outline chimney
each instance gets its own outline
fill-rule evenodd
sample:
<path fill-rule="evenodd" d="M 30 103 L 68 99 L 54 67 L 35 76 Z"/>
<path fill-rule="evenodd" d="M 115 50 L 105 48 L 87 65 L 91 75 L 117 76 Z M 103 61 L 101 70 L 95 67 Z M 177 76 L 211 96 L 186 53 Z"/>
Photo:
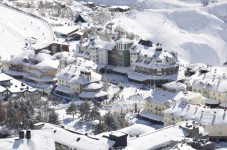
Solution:
<path fill-rule="evenodd" d="M 26 139 L 31 139 L 31 132 L 32 131 L 28 130 L 26 132 Z"/>
<path fill-rule="evenodd" d="M 114 148 L 125 147 L 127 146 L 127 138 L 128 134 L 120 132 L 114 132 L 116 133 L 112 133 L 109 135 L 109 139 L 116 142 L 115 143 L 113 146 Z"/>
<path fill-rule="evenodd" d="M 24 139 L 24 131 L 19 131 L 19 139 Z"/>

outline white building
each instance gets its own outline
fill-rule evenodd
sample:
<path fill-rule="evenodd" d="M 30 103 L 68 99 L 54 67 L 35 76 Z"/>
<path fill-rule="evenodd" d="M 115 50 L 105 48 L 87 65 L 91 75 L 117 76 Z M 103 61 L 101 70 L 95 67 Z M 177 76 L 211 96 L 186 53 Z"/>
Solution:
<path fill-rule="evenodd" d="M 147 120 L 151 122 L 156 123 L 163 124 L 164 120 L 164 113 L 163 115 L 164 110 L 168 109 L 170 106 L 172 102 L 172 101 L 176 96 L 177 95 L 182 95 L 182 92 L 180 92 L 181 94 L 176 93 L 178 92 L 169 92 L 162 89 L 154 89 L 156 90 L 151 90 L 147 93 L 146 93 L 144 97 L 145 103 L 145 108 L 139 112 L 139 117 L 145 120 Z"/>
<path fill-rule="evenodd" d="M 226 124 L 227 124 L 226 110 L 225 109 L 215 108 L 217 109 L 212 109 L 204 105 L 207 99 L 201 96 L 201 94 L 199 97 L 199 93 L 187 93 L 187 94 L 178 100 L 173 102 L 170 108 L 164 111 L 164 124 L 167 125 L 176 123 L 181 121 L 194 120 L 198 122 L 209 134 L 210 139 L 227 139 L 227 128 Z"/>
<path fill-rule="evenodd" d="M 49 131 L 41 130 L 29 130 L 31 137 L 27 136 L 28 133 L 25 130 L 25 133 L 21 135 L 19 135 L 19 138 L 17 137 L 10 138 L 0 139 L 0 149 L 3 150 L 41 150 L 55 150 L 55 141 L 53 135 Z"/>
<path fill-rule="evenodd" d="M 162 49 L 161 44 L 154 45 L 151 41 L 147 41 L 141 40 L 137 43 L 139 44 L 135 43 L 131 46 L 130 51 L 130 68 L 132 72 L 128 74 L 129 79 L 140 82 L 147 83 L 151 80 L 153 81 L 159 79 L 158 83 L 159 82 L 171 80 L 173 74 L 177 74 L 179 66 L 178 65 L 178 57 L 177 53 L 167 51 Z M 157 79 L 153 79 L 153 76 L 159 76 L 155 78 Z M 142 74 L 141 76 L 139 75 Z"/>
<path fill-rule="evenodd" d="M 69 149 L 88 150 L 107 150 L 113 146 L 114 142 L 105 137 L 97 138 L 90 137 L 81 133 L 70 132 L 70 131 L 60 127 L 59 126 L 47 123 L 37 123 L 39 124 L 35 124 L 35 127 L 41 130 L 48 131 L 52 134 L 56 144 L 56 148 L 61 149 Z"/>
<path fill-rule="evenodd" d="M 143 150 L 148 149 L 169 149 L 178 143 L 179 140 L 182 140 L 188 137 L 189 138 L 198 138 L 202 135 L 206 135 L 207 133 L 204 132 L 203 128 L 199 127 L 197 123 L 192 121 L 187 121 L 189 122 L 181 122 L 174 125 L 167 126 L 163 128 L 157 130 L 153 132 L 148 133 L 134 138 L 129 139 L 127 145 L 126 149 L 128 150 L 143 149 Z"/>
<path fill-rule="evenodd" d="M 213 99 L 213 101 L 216 101 L 216 104 L 220 104 L 220 106 L 226 107 L 227 99 L 227 78 L 226 76 L 227 72 L 227 68 L 225 67 L 200 67 L 199 69 L 195 71 L 195 74 L 190 77 L 189 78 L 187 84 L 190 90 L 194 91 L 192 92 L 197 92 L 210 99 Z"/>
<path fill-rule="evenodd" d="M 94 97 L 90 97 L 90 98 L 94 98 L 105 97 L 109 94 L 105 93 L 107 92 L 101 91 L 101 87 L 100 83 L 102 76 L 99 74 L 93 71 L 92 69 L 79 66 L 78 66 L 71 64 L 65 68 L 60 70 L 58 74 L 56 75 L 57 81 L 57 85 L 55 89 L 55 94 L 68 98 L 73 98 L 76 96 L 77 96 L 83 92 L 92 92 L 87 95 L 85 94 L 87 96 L 92 95 L 93 93 Z M 80 95 L 81 98 L 87 98 L 82 95 Z"/>
<path fill-rule="evenodd" d="M 82 57 L 86 59 L 89 59 L 95 62 L 96 64 L 104 66 L 108 64 L 108 52 L 113 50 L 117 44 L 109 42 L 100 40 L 97 40 L 93 38 L 92 38 L 85 42 L 80 44 L 74 54 L 76 56 Z"/>

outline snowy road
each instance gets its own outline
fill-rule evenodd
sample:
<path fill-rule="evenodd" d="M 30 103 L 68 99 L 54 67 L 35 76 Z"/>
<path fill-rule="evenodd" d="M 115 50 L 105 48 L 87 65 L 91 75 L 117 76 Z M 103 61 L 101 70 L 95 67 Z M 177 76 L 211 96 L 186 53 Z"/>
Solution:
<path fill-rule="evenodd" d="M 25 38 L 30 37 L 34 37 L 40 40 L 49 40 L 49 41 L 53 40 L 53 33 L 48 24 L 41 20 L 37 18 L 31 16 L 25 13 L 14 10 L 0 5 L 0 35 L 1 33 L 0 40 L 0 56 L 4 59 L 10 58 L 11 55 L 13 55 L 17 54 L 21 52 L 23 47 L 24 47 L 25 42 Z"/>

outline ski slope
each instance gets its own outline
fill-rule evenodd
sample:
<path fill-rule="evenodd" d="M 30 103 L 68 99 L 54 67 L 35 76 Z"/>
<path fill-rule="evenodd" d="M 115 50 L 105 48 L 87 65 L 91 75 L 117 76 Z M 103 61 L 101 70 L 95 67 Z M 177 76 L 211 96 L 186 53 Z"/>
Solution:
<path fill-rule="evenodd" d="M 25 44 L 25 38 L 30 37 L 34 37 L 41 40 L 53 40 L 53 35 L 51 30 L 48 25 L 44 22 L 36 18 L 32 17 L 28 15 L 0 5 L 0 36 L 0 56 L 4 59 L 8 59 L 12 56 L 10 55 L 15 55 L 21 52 Z"/>
<path fill-rule="evenodd" d="M 178 52 L 180 57 L 189 63 L 204 63 L 212 65 L 218 65 L 222 64 L 227 61 L 227 23 L 225 23 L 221 16 L 227 16 L 227 1 L 223 1 L 212 4 L 207 7 L 203 7 L 200 3 L 192 2 L 174 1 L 164 0 L 156 1 L 152 4 L 148 2 L 153 0 L 146 0 L 146 6 L 151 8 L 138 11 L 134 11 L 124 15 L 121 14 L 119 17 L 115 17 L 111 22 L 115 23 L 115 26 L 120 26 L 130 32 L 140 36 L 146 39 L 150 39 L 156 43 L 162 43 L 165 49 L 170 51 L 174 51 Z"/>

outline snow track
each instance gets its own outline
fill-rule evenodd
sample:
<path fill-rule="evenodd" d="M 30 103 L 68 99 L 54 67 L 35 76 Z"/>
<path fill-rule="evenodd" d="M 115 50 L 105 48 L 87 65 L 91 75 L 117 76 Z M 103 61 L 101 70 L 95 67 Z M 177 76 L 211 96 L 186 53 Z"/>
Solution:
<path fill-rule="evenodd" d="M 23 48 L 25 43 L 25 39 L 28 37 L 34 37 L 40 40 L 45 40 L 52 41 L 54 37 L 53 34 L 52 30 L 48 24 L 43 20 L 31 15 L 21 11 L 8 7 L 1 5 L 0 6 L 0 35 L 1 33 L 0 40 L 0 56 L 4 59 L 9 59 L 11 55 L 15 55 L 21 52 Z"/>

